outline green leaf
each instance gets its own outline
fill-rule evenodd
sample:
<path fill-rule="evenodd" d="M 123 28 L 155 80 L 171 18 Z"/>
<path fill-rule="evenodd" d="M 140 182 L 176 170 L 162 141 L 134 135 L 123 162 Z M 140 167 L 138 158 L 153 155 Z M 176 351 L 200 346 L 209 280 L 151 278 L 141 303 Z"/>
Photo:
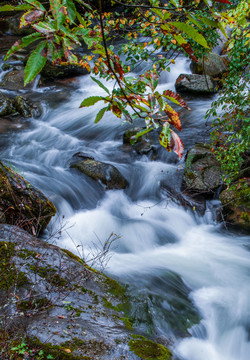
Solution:
<path fill-rule="evenodd" d="M 34 33 L 29 35 L 25 37 L 24 37 L 16 42 L 14 44 L 7 53 L 4 59 L 6 60 L 14 53 L 20 49 L 21 49 L 27 46 L 33 42 L 37 40 L 42 38 L 42 35 L 39 33 Z"/>
<path fill-rule="evenodd" d="M 105 98 L 100 96 L 93 96 L 89 97 L 83 100 L 81 104 L 80 103 L 80 108 L 83 107 L 88 107 L 93 105 L 97 103 L 98 101 L 105 100 Z"/>
<path fill-rule="evenodd" d="M 199 22 L 197 18 L 192 14 L 188 14 L 187 16 L 190 21 L 194 24 L 200 29 L 202 29 L 202 24 L 200 23 Z"/>
<path fill-rule="evenodd" d="M 29 58 L 25 67 L 24 86 L 25 84 L 25 86 L 35 78 L 40 72 L 44 66 L 47 60 L 47 41 L 42 41 L 37 47 L 31 54 Z"/>
<path fill-rule="evenodd" d="M 46 9 L 44 7 L 39 1 L 35 0 L 25 0 L 25 2 L 26 2 L 33 6 L 42 11 L 46 11 Z"/>
<path fill-rule="evenodd" d="M 39 32 L 46 35 L 50 33 L 58 31 L 54 23 L 52 22 L 47 23 L 47 22 L 43 21 L 45 22 L 39 22 L 38 24 L 34 24 L 33 27 L 34 28 Z"/>
<path fill-rule="evenodd" d="M 110 93 L 108 89 L 102 84 L 102 82 L 92 76 L 90 76 L 93 81 L 94 81 L 104 90 L 110 95 Z"/>
<path fill-rule="evenodd" d="M 107 106 L 103 108 L 97 113 L 96 118 L 94 122 L 97 123 L 101 120 L 104 115 L 105 111 L 106 113 L 107 107 Z"/>
<path fill-rule="evenodd" d="M 73 23 L 76 17 L 76 13 L 77 11 L 73 1 L 71 0 L 63 0 L 63 4 L 67 9 L 67 13 L 68 11 L 69 18 L 71 21 L 71 23 Z"/>
<path fill-rule="evenodd" d="M 5 5 L 0 7 L 0 12 L 11 11 L 18 11 L 29 10 L 33 8 L 29 5 L 25 5 L 25 4 L 23 5 L 19 5 L 15 6 L 9 5 Z"/>
<path fill-rule="evenodd" d="M 167 23 L 174 26 L 186 34 L 196 42 L 206 48 L 210 48 L 209 47 L 205 38 L 195 29 L 191 26 L 180 22 L 170 22 L 172 23 Z"/>

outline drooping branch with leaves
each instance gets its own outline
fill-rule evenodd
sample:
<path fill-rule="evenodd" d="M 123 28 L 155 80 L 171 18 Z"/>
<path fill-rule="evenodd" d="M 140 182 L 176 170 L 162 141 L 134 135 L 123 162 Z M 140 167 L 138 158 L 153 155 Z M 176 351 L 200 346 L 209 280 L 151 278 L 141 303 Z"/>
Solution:
<path fill-rule="evenodd" d="M 16 6 L 7 5 L 0 7 L 0 11 L 24 11 L 20 21 L 20 27 L 30 26 L 34 32 L 15 43 L 8 52 L 5 59 L 9 58 L 12 54 L 33 43 L 37 45 L 30 55 L 25 68 L 25 85 L 32 81 L 41 71 L 49 58 L 56 65 L 63 65 L 72 64 L 84 67 L 93 74 L 92 79 L 106 92 L 107 96 L 92 96 L 83 100 L 80 106 L 84 107 L 91 106 L 101 101 L 106 105 L 97 113 L 95 122 L 99 122 L 107 111 L 111 111 L 119 118 L 123 117 L 132 124 L 138 118 L 145 120 L 146 129 L 137 133 L 134 137 L 134 141 L 142 135 L 156 128 L 160 129 L 159 142 L 169 151 L 174 150 L 181 159 L 183 152 L 183 143 L 177 134 L 171 127 L 181 131 L 181 124 L 179 113 L 172 108 L 171 103 L 189 109 L 187 105 L 179 95 L 167 89 L 161 93 L 156 89 L 161 71 L 170 71 L 170 64 L 175 63 L 175 59 L 181 51 L 195 61 L 202 50 L 211 51 L 212 41 L 206 34 L 205 28 L 214 33 L 219 29 L 225 34 L 219 16 L 206 0 L 204 1 L 205 13 L 200 10 L 200 0 L 187 5 L 181 1 L 171 0 L 166 3 L 158 0 L 138 1 L 114 1 L 112 9 L 108 12 L 103 10 L 101 0 L 94 2 L 96 9 L 92 4 L 81 0 L 51 0 L 45 5 L 36 0 L 23 0 Z M 134 76 L 136 68 L 142 61 L 152 64 L 151 69 Z M 74 52 L 74 48 L 84 45 L 88 48 L 86 55 L 79 58 Z M 103 84 L 112 79 L 114 84 L 112 91 Z M 156 53 L 162 48 L 166 51 L 164 56 Z M 228 0 L 215 0 L 229 4 Z"/>

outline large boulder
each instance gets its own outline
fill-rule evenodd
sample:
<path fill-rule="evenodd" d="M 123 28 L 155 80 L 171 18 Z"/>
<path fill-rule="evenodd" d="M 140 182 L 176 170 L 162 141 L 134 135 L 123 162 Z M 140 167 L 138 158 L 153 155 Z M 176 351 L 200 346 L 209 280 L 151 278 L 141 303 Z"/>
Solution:
<path fill-rule="evenodd" d="M 222 204 L 221 211 L 223 215 L 223 219 L 226 220 L 227 224 L 238 227 L 250 232 L 250 179 L 243 178 L 234 183 L 228 188 L 221 192 L 219 198 Z"/>
<path fill-rule="evenodd" d="M 50 200 L 39 190 L 33 186 L 22 177 L 11 169 L 0 162 L 0 214 L 2 212 L 1 221 L 10 224 L 18 225 L 34 235 L 38 234 L 45 229 L 51 219 L 56 213 L 56 209 Z"/>
<path fill-rule="evenodd" d="M 208 94 L 215 93 L 217 90 L 217 83 L 212 77 L 207 75 L 187 74 L 181 74 L 177 79 L 175 84 L 176 90 L 177 92 L 181 92 L 199 94 Z"/>
<path fill-rule="evenodd" d="M 197 62 L 192 61 L 191 65 L 191 69 L 194 74 L 208 75 L 212 77 L 216 77 L 220 76 L 228 70 L 228 61 L 227 57 L 218 55 L 219 54 L 212 53 L 208 53 L 210 54 L 204 56 L 204 58 L 200 59 L 199 58 Z"/>
<path fill-rule="evenodd" d="M 34 237 L 14 226 L 0 225 L 0 317 L 5 320 L 0 322 L 0 348 L 4 351 L 5 359 L 21 359 L 19 349 L 26 351 L 29 359 L 53 359 L 64 360 L 97 359 L 101 360 L 110 359 L 125 359 L 129 360 L 150 359 L 171 359 L 171 352 L 165 346 L 156 343 L 142 336 L 133 334 L 133 323 L 130 318 L 130 303 L 125 290 L 119 283 L 91 268 L 80 258 L 69 251 L 47 243 Z"/>
<path fill-rule="evenodd" d="M 71 168 L 75 168 L 86 175 L 90 177 L 96 181 L 101 181 L 101 183 L 105 185 L 107 189 L 122 189 L 126 188 L 127 184 L 126 180 L 116 167 L 110 164 L 104 163 L 96 160 L 90 157 L 78 154 L 75 155 L 76 158 L 81 158 L 82 160 L 71 165 Z"/>
<path fill-rule="evenodd" d="M 189 193 L 194 193 L 209 196 L 213 195 L 216 190 L 222 183 L 222 175 L 220 169 L 220 165 L 216 159 L 215 156 L 209 148 L 209 147 L 202 144 L 198 144 L 191 148 L 188 152 L 186 156 L 185 168 L 183 174 L 182 187 L 185 191 Z"/>

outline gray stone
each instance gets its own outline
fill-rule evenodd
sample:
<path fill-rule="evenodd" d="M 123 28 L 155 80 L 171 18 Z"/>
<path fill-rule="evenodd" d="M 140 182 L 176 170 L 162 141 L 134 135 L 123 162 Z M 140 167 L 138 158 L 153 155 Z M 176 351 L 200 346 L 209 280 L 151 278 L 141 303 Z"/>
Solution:
<path fill-rule="evenodd" d="M 56 209 L 50 200 L 39 190 L 33 186 L 22 177 L 11 169 L 0 162 L 0 212 L 3 213 L 6 223 L 18 225 L 33 234 L 38 234 L 44 230 L 52 218 L 56 213 Z"/>
<path fill-rule="evenodd" d="M 191 70 L 192 70 L 194 74 L 208 75 L 213 77 L 217 77 L 220 76 L 228 70 L 228 60 L 226 56 L 221 56 L 217 54 L 213 53 L 209 53 L 208 55 L 205 55 L 203 59 L 199 59 L 198 62 L 196 62 L 192 61 L 191 66 Z"/>
<path fill-rule="evenodd" d="M 220 170 L 220 166 L 213 153 L 205 145 L 198 144 L 189 150 L 186 156 L 185 168 L 183 173 L 182 188 L 187 192 L 199 194 L 204 195 L 210 195 L 214 194 L 215 190 L 222 184 L 222 175 Z"/>
<path fill-rule="evenodd" d="M 0 91 L 0 116 L 3 116 L 11 114 L 14 112 L 14 108 L 13 105 L 12 100 L 8 98 L 5 94 Z"/>
<path fill-rule="evenodd" d="M 217 90 L 217 84 L 215 80 L 210 76 L 206 75 L 188 74 L 180 74 L 175 83 L 176 91 L 181 92 L 185 92 L 197 94 L 208 94 L 215 93 Z"/>
<path fill-rule="evenodd" d="M 96 160 L 92 158 L 82 156 L 83 160 L 79 162 L 72 164 L 70 168 L 75 168 L 86 175 L 90 177 L 96 181 L 101 181 L 105 185 L 107 189 L 122 189 L 126 188 L 127 184 L 126 179 L 122 175 L 117 168 L 110 164 L 104 163 Z M 77 154 L 78 158 L 81 155 Z"/>
<path fill-rule="evenodd" d="M 0 82 L 0 87 L 4 89 L 18 91 L 16 90 L 30 89 L 33 87 L 34 83 L 34 81 L 33 81 L 26 86 L 24 88 L 24 69 L 20 70 L 13 70 L 5 74 L 5 75 L 1 83 Z"/>

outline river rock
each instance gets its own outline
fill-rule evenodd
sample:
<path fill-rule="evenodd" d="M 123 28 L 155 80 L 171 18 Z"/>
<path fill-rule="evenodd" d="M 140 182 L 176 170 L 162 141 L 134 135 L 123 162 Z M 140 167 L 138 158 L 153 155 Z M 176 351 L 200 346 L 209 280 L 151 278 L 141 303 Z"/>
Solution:
<path fill-rule="evenodd" d="M 250 179 L 243 178 L 234 183 L 228 188 L 221 192 L 219 198 L 222 204 L 221 210 L 223 217 L 227 224 L 238 227 L 250 232 Z"/>
<path fill-rule="evenodd" d="M 0 116 L 3 116 L 11 114 L 15 111 L 12 100 L 8 98 L 5 94 L 0 91 Z"/>
<path fill-rule="evenodd" d="M 13 101 L 13 104 L 17 112 L 25 118 L 33 117 L 37 117 L 39 114 L 39 110 L 31 101 L 31 100 L 23 96 L 18 95 L 18 96 L 15 97 Z"/>
<path fill-rule="evenodd" d="M 188 74 L 180 74 L 175 83 L 176 91 L 181 92 L 185 92 L 197 94 L 208 94 L 215 93 L 217 90 L 217 84 L 215 80 L 210 76 L 206 75 Z"/>
<path fill-rule="evenodd" d="M 20 70 L 13 70 L 5 74 L 3 79 L 2 80 L 1 84 L 0 82 L 0 87 L 4 89 L 17 91 L 18 90 L 30 89 L 33 87 L 34 83 L 34 81 L 33 81 L 24 87 L 24 69 Z"/>
<path fill-rule="evenodd" d="M 5 350 L 6 359 L 12 358 L 13 353 L 19 355 L 12 350 L 23 342 L 34 360 L 38 359 L 42 353 L 44 359 L 72 360 L 83 359 L 125 359 L 129 360 L 150 359 L 171 359 L 171 352 L 164 346 L 156 343 L 144 337 L 133 334 L 132 322 L 128 319 L 130 306 L 126 291 L 119 283 L 91 268 L 81 259 L 69 251 L 43 241 L 14 226 L 0 225 L 0 266 L 1 270 L 0 287 L 0 317 L 6 320 L 0 324 L 0 333 L 5 335 L 4 342 L 0 338 L 1 350 Z"/>
<path fill-rule="evenodd" d="M 215 191 L 222 183 L 222 175 L 220 169 L 220 165 L 217 160 L 215 156 L 209 148 L 210 147 L 200 144 L 198 144 L 191 148 L 188 152 L 186 156 L 185 168 L 183 173 L 182 188 L 186 191 L 190 193 L 194 193 L 204 195 L 213 195 Z"/>
<path fill-rule="evenodd" d="M 56 214 L 56 209 L 50 200 L 39 190 L 33 186 L 22 177 L 11 169 L 0 162 L 0 211 L 4 214 L 6 223 L 18 225 L 33 234 L 38 234 L 44 230 L 53 216 Z"/>
<path fill-rule="evenodd" d="M 41 74 L 45 80 L 49 80 L 60 79 L 68 77 L 70 77 L 89 74 L 87 70 L 81 66 L 73 65 L 74 64 L 66 65 L 53 65 L 51 61 L 49 59 L 42 70 Z"/>
<path fill-rule="evenodd" d="M 194 74 L 208 75 L 212 77 L 216 77 L 220 76 L 228 70 L 228 61 L 227 57 L 218 55 L 219 54 L 212 53 L 208 53 L 210 54 L 204 56 L 204 59 L 198 59 L 198 62 L 196 62 L 192 61 L 191 65 L 191 69 Z"/>
<path fill-rule="evenodd" d="M 155 151 L 155 147 L 154 144 L 156 143 L 154 137 L 153 132 L 150 132 L 138 138 L 138 140 L 133 144 L 131 144 L 131 138 L 135 135 L 140 131 L 146 130 L 146 128 L 141 128 L 137 127 L 135 128 L 129 129 L 124 133 L 123 138 L 123 144 L 131 146 L 133 150 L 134 150 L 140 155 L 148 154 L 151 151 Z"/>
<path fill-rule="evenodd" d="M 82 160 L 71 165 L 71 168 L 75 168 L 86 175 L 90 177 L 96 181 L 101 181 L 105 185 L 107 189 L 122 189 L 126 188 L 127 184 L 126 180 L 116 167 L 110 164 L 104 163 L 96 160 L 90 157 L 80 156 L 78 152 L 75 156 L 82 158 Z"/>

